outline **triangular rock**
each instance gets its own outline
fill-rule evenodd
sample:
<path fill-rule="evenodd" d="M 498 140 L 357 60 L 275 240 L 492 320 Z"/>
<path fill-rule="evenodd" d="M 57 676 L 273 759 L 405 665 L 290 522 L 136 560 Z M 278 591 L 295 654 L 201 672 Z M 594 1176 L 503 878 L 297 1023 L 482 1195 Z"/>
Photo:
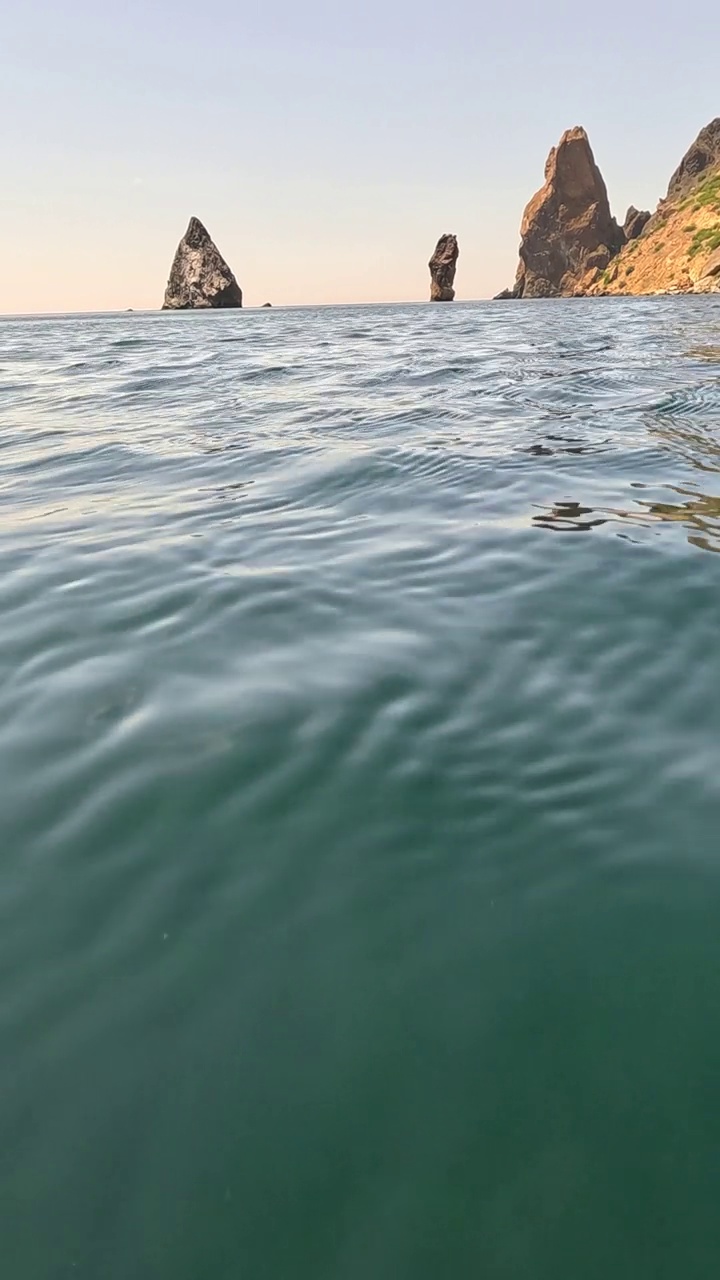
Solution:
<path fill-rule="evenodd" d="M 192 309 L 237 308 L 242 307 L 242 292 L 232 271 L 221 255 L 203 224 L 196 218 L 192 216 L 187 230 L 177 249 L 172 266 L 162 309 Z"/>

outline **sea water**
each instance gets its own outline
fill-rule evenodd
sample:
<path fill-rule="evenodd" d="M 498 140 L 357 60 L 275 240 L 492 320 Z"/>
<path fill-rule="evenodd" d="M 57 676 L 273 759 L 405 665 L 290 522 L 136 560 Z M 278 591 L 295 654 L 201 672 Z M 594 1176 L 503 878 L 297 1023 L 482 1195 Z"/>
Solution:
<path fill-rule="evenodd" d="M 720 668 L 720 300 L 680 298 L 6 319 L 0 329 L 0 1247 L 7 1280 L 609 1280 L 708 1280 L 720 1267 Z"/>

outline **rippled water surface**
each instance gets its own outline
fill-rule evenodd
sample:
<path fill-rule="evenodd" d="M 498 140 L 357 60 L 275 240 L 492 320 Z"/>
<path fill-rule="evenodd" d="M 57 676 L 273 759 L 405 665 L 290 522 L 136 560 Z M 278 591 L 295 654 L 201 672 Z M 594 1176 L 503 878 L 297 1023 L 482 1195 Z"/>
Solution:
<path fill-rule="evenodd" d="M 6 320 L 0 324 L 0 1229 L 4 1273 L 13 1280 L 466 1280 L 707 1280 L 720 1268 L 720 679 L 720 301 L 680 299 Z"/>

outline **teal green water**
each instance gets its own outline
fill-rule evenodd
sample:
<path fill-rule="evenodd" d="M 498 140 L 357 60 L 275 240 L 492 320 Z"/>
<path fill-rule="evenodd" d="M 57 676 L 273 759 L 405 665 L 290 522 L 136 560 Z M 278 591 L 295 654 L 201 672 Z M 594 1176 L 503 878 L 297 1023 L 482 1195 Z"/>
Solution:
<path fill-rule="evenodd" d="M 0 324 L 0 1230 L 4 1273 L 14 1280 L 422 1280 L 476 1276 L 489 1280 L 706 1280 L 720 1268 L 720 680 L 720 302 L 684 299 L 13 320 Z"/>

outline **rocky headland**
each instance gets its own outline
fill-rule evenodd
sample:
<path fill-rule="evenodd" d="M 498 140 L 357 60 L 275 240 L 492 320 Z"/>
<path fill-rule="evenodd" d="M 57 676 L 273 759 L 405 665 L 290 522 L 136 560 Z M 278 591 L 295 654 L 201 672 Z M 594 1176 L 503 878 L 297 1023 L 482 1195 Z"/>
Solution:
<path fill-rule="evenodd" d="M 242 308 L 242 291 L 232 271 L 220 253 L 203 224 L 195 217 L 191 217 L 187 230 L 178 247 L 172 265 L 163 305 L 164 310 L 212 309 L 219 308 Z"/>
<path fill-rule="evenodd" d="M 620 294 L 701 293 L 720 291 L 720 117 L 701 131 L 673 175 L 655 213 L 629 208 L 622 228 L 611 214 L 606 186 L 594 158 L 586 132 L 581 128 L 569 129 L 549 155 L 545 171 L 545 183 L 528 204 L 521 225 L 520 261 L 514 286 L 497 296 L 508 299 Z"/>
<path fill-rule="evenodd" d="M 661 199 L 655 212 L 644 224 L 638 236 L 630 240 L 606 269 L 585 281 L 585 292 L 591 295 L 629 295 L 675 293 L 720 293 L 720 117 L 701 131 L 670 179 L 666 195 Z"/>
<path fill-rule="evenodd" d="M 431 278 L 431 287 L 430 300 L 446 302 L 453 301 L 455 297 L 454 282 L 459 251 L 457 239 L 454 235 L 447 234 L 440 237 L 429 263 L 429 267 Z"/>

